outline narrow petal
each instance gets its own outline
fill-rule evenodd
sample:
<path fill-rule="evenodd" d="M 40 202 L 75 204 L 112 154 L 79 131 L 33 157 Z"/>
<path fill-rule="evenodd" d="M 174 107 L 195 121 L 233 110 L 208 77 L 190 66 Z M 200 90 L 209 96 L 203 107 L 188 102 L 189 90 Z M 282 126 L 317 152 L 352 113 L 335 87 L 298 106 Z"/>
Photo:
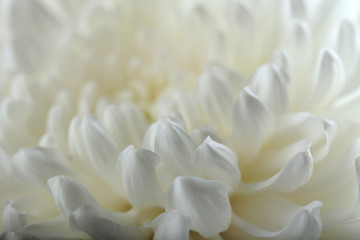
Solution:
<path fill-rule="evenodd" d="M 43 184 L 45 185 L 47 180 L 52 177 L 58 175 L 73 175 L 72 171 L 63 164 L 67 161 L 66 155 L 60 151 L 47 148 L 39 147 L 34 147 L 30 148 L 22 149 L 14 155 L 13 160 L 14 166 L 21 177 L 25 177 L 26 180 L 31 182 Z"/>
<path fill-rule="evenodd" d="M 118 161 L 118 165 L 122 173 L 122 178 L 125 191 L 128 198 L 131 204 L 136 207 L 143 208 L 154 206 L 158 206 L 162 207 L 164 202 L 164 196 L 160 187 L 156 174 L 156 166 L 159 162 L 159 157 L 154 153 L 145 149 L 136 149 L 132 146 L 130 146 L 121 152 Z"/>
<path fill-rule="evenodd" d="M 65 147 L 67 142 L 67 134 L 69 123 L 68 116 L 66 112 L 60 104 L 54 104 L 49 111 L 47 119 L 47 131 L 55 138 L 57 142 L 61 144 L 62 147 Z"/>
<path fill-rule="evenodd" d="M 212 67 L 204 72 L 200 77 L 197 83 L 197 91 L 198 97 L 209 119 L 211 119 L 211 123 L 217 124 L 219 126 L 224 126 L 221 130 L 225 132 L 231 130 L 225 128 L 231 116 L 231 108 L 233 101 L 231 85 L 229 84 L 228 80 L 220 68 Z"/>
<path fill-rule="evenodd" d="M 69 217 L 71 213 L 79 207 L 86 205 L 90 205 L 97 209 L 97 211 L 100 211 L 100 207 L 95 199 L 87 189 L 79 183 L 73 179 L 69 177 L 61 176 L 57 176 L 48 180 L 47 184 L 54 198 L 56 204 L 58 208 L 62 213 L 65 217 Z"/>
<path fill-rule="evenodd" d="M 318 66 L 317 67 L 317 71 L 314 77 L 314 81 L 316 84 L 311 95 L 309 99 L 305 104 L 305 106 L 315 110 L 318 110 L 327 106 L 331 101 L 337 97 L 343 88 L 345 84 L 345 78 L 343 66 L 341 60 L 335 52 L 329 49 L 323 49 L 320 54 Z"/>
<path fill-rule="evenodd" d="M 148 125 L 146 121 L 144 116 L 138 108 L 138 107 L 132 104 L 128 103 L 123 103 L 120 107 L 120 109 L 123 113 L 127 122 L 127 126 L 129 130 L 130 136 L 132 140 L 132 143 L 137 147 L 142 145 L 143 138 L 147 128 L 148 128 Z"/>
<path fill-rule="evenodd" d="M 162 163 L 159 167 L 159 175 L 161 184 L 167 189 L 167 187 L 176 176 L 187 175 L 191 175 L 194 173 L 194 169 L 191 163 L 191 157 L 195 149 L 195 144 L 191 138 L 180 125 L 176 122 L 168 118 L 163 118 L 165 119 L 160 119 L 157 125 L 154 136 L 154 152 L 159 155 Z"/>
<path fill-rule="evenodd" d="M 177 109 L 181 115 L 181 116 L 184 120 L 187 129 L 193 129 L 202 125 L 204 118 L 203 114 L 200 109 L 200 104 L 196 98 L 194 94 L 190 94 L 184 91 L 178 90 L 176 90 L 173 94 L 173 98 L 177 106 Z"/>
<path fill-rule="evenodd" d="M 235 140 L 236 146 L 232 147 L 234 148 L 240 156 L 244 156 L 244 160 L 248 160 L 256 154 L 260 147 L 264 136 L 268 129 L 267 129 L 272 123 L 272 118 L 271 114 L 268 109 L 264 104 L 250 89 L 251 88 L 246 87 L 242 93 L 237 97 L 233 110 L 232 124 L 234 140 Z"/>
<path fill-rule="evenodd" d="M 108 169 L 113 168 L 115 165 L 118 154 L 118 152 L 116 144 L 113 140 L 102 127 L 99 123 L 95 118 L 89 116 L 85 116 L 82 121 L 81 128 L 83 135 L 84 147 L 86 150 L 87 156 L 94 168 L 102 173 Z"/>
<path fill-rule="evenodd" d="M 195 177 L 177 177 L 170 186 L 166 202 L 166 211 L 170 211 L 176 209 L 191 220 L 191 229 L 199 232 L 204 237 L 209 237 L 218 234 L 218 233 L 226 230 L 230 224 L 231 218 L 231 207 L 229 202 L 228 191 L 231 189 L 226 185 L 217 181 L 203 179 Z"/>
<path fill-rule="evenodd" d="M 158 216 L 151 224 L 151 226 L 154 230 L 154 240 L 166 240 L 170 239 L 177 240 L 189 240 L 189 235 L 191 220 L 187 217 L 183 215 L 177 210 L 171 210 L 173 211 L 166 212 Z"/>
<path fill-rule="evenodd" d="M 313 159 L 309 150 L 310 144 L 305 152 L 300 152 L 295 155 L 279 172 L 272 177 L 262 182 L 250 184 L 245 184 L 244 187 L 246 188 L 245 192 L 250 190 L 250 191 L 259 191 L 270 190 L 285 193 L 293 192 L 294 191 L 303 185 L 308 182 L 312 174 L 313 168 Z"/>
<path fill-rule="evenodd" d="M 315 201 L 299 210 L 297 214 L 293 217 L 291 221 L 287 224 L 279 231 L 270 231 L 257 227 L 257 226 L 247 222 L 233 214 L 233 226 L 234 226 L 243 230 L 243 233 L 238 234 L 237 237 L 241 237 L 247 239 L 256 239 L 260 238 L 276 240 L 299 239 L 317 239 L 320 237 L 322 229 L 322 224 L 320 214 L 320 209 L 322 206 L 322 202 Z"/>
<path fill-rule="evenodd" d="M 94 207 L 90 205 L 86 205 L 79 208 L 70 215 L 69 226 L 74 230 L 83 231 L 90 235 L 94 240 L 110 239 L 119 240 L 125 240 L 130 239 L 139 240 L 148 239 L 152 233 L 151 229 L 142 227 L 121 225 L 111 221 L 99 215 L 98 211 Z"/>
<path fill-rule="evenodd" d="M 117 106 L 110 106 L 105 109 L 105 110 L 103 114 L 103 122 L 104 126 L 112 136 L 117 143 L 120 149 L 123 149 L 131 143 L 130 139 L 124 114 L 123 114 Z"/>
<path fill-rule="evenodd" d="M 341 59 L 344 65 L 344 67 L 348 76 L 351 76 L 355 67 L 359 57 L 359 53 L 360 47 L 359 43 L 360 39 L 360 34 L 358 26 L 352 22 L 348 21 L 342 21 L 339 25 L 336 37 L 336 41 L 335 45 L 336 51 Z"/>
<path fill-rule="evenodd" d="M 288 79 L 286 79 L 284 74 L 283 74 L 278 66 L 274 64 L 269 64 L 262 66 L 258 69 L 255 72 L 249 79 L 249 85 L 256 95 L 267 105 L 274 115 L 276 117 L 280 116 L 286 112 L 288 108 L 288 94 L 287 87 Z"/>
<path fill-rule="evenodd" d="M 31 225 L 23 229 L 18 235 L 20 235 L 22 239 L 51 240 L 61 240 L 59 239 L 65 240 L 84 239 L 88 240 L 89 236 L 85 233 L 81 232 L 75 232 L 70 229 L 68 224 L 68 220 L 63 216 L 60 216 L 56 218 L 45 222 Z"/>
<path fill-rule="evenodd" d="M 238 162 L 236 154 L 227 146 L 214 141 L 208 136 L 205 141 L 198 147 L 193 156 L 193 161 L 209 179 L 217 180 L 229 185 L 234 189 L 236 189 L 239 183 L 241 175 L 240 171 L 238 167 Z"/>

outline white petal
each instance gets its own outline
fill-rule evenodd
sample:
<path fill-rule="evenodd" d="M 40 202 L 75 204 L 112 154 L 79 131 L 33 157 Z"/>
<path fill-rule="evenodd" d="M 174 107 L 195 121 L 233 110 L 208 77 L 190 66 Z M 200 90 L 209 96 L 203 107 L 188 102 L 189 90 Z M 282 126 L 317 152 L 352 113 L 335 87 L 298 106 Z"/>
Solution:
<path fill-rule="evenodd" d="M 88 235 L 82 232 L 73 232 L 69 227 L 68 220 L 64 216 L 60 216 L 56 218 L 45 222 L 43 222 L 38 224 L 34 224 L 29 226 L 25 228 L 21 231 L 21 235 L 22 239 L 50 240 L 66 240 L 85 239 L 89 239 Z"/>
<path fill-rule="evenodd" d="M 86 205 L 91 205 L 99 211 L 101 209 L 94 197 L 88 192 L 86 188 L 72 178 L 63 176 L 57 176 L 48 180 L 47 184 L 55 200 L 55 202 L 58 208 L 62 213 L 65 217 L 69 217 L 69 215 L 79 207 Z"/>
<path fill-rule="evenodd" d="M 312 109 L 317 110 L 326 107 L 329 102 L 338 96 L 338 95 L 344 86 L 345 82 L 345 78 L 343 66 L 340 59 L 335 52 L 329 49 L 323 49 L 320 54 L 320 57 L 314 81 L 317 84 L 313 90 L 311 97 L 305 104 Z"/>
<path fill-rule="evenodd" d="M 144 135 L 148 126 L 144 116 L 138 108 L 138 107 L 132 104 L 128 103 L 123 103 L 120 107 L 120 109 L 123 113 L 127 122 L 127 126 L 129 130 L 130 136 L 132 140 L 132 143 L 136 146 L 141 146 L 142 144 Z"/>
<path fill-rule="evenodd" d="M 79 208 L 70 215 L 69 226 L 74 230 L 83 231 L 90 235 L 94 240 L 110 239 L 119 240 L 125 240 L 129 239 L 140 240 L 147 239 L 151 236 L 152 232 L 150 229 L 141 227 L 133 226 L 127 226 L 118 224 L 107 219 L 103 217 L 91 205 L 87 205 Z"/>
<path fill-rule="evenodd" d="M 114 168 L 115 164 L 118 154 L 117 146 L 116 145 L 112 138 L 110 138 L 107 132 L 106 132 L 95 118 L 89 116 L 85 116 L 82 121 L 81 128 L 83 135 L 84 146 L 87 152 L 89 160 L 95 169 L 99 169 L 100 171 L 105 170 L 109 168 Z"/>
<path fill-rule="evenodd" d="M 197 83 L 197 91 L 198 97 L 209 119 L 211 119 L 211 123 L 217 124 L 217 125 L 222 127 L 221 131 L 229 131 L 230 129 L 226 128 L 228 122 L 231 116 L 231 108 L 233 101 L 231 85 L 229 84 L 228 80 L 221 69 L 213 67 L 204 72 L 200 77 Z"/>
<path fill-rule="evenodd" d="M 235 215 L 233 215 L 233 224 L 237 227 L 243 230 L 245 233 L 237 236 L 246 239 L 256 239 L 260 238 L 276 240 L 283 240 L 294 239 L 303 240 L 318 239 L 321 234 L 322 226 L 320 214 L 320 209 L 322 206 L 322 202 L 315 201 L 302 208 L 293 218 L 289 223 L 284 226 L 281 230 L 277 231 L 271 231 L 265 230 L 243 220 Z"/>
<path fill-rule="evenodd" d="M 285 193 L 292 192 L 294 191 L 309 181 L 310 177 L 312 176 L 313 166 L 313 160 L 309 150 L 310 144 L 306 151 L 297 153 L 279 172 L 272 177 L 262 182 L 250 184 L 245 184 L 246 190 L 255 191 L 271 190 Z"/>
<path fill-rule="evenodd" d="M 249 85 L 254 92 L 267 105 L 275 116 L 280 116 L 287 111 L 288 107 L 288 98 L 287 85 L 288 79 L 286 79 L 284 75 L 276 64 L 268 64 L 263 66 L 258 69 L 255 72 L 249 79 Z"/>
<path fill-rule="evenodd" d="M 9 201 L 6 206 L 2 214 L 2 222 L 3 228 L 6 232 L 6 230 L 10 230 L 15 232 L 19 231 L 25 226 L 26 222 L 26 214 L 21 213 L 16 210 L 13 206 L 13 202 L 11 201 Z"/>
<path fill-rule="evenodd" d="M 132 146 L 129 146 L 121 152 L 118 161 L 118 165 L 122 172 L 122 178 L 125 191 L 130 202 L 133 206 L 143 208 L 154 206 L 158 206 L 162 207 L 164 202 L 164 197 L 156 175 L 156 168 L 155 168 L 159 161 L 159 157 L 154 153 L 148 150 L 142 149 L 136 149 Z"/>
<path fill-rule="evenodd" d="M 195 144 L 191 138 L 179 124 L 175 122 L 168 118 L 160 119 L 157 125 L 155 134 L 154 145 L 154 152 L 158 154 L 160 157 L 162 165 L 159 171 L 159 175 L 161 184 L 166 188 L 176 176 L 186 175 L 190 175 L 194 174 L 194 170 L 191 161 L 191 156 L 195 149 Z"/>
<path fill-rule="evenodd" d="M 342 21 L 339 25 L 337 34 L 336 45 L 335 47 L 337 52 L 343 63 L 348 76 L 352 73 L 354 67 L 355 67 L 358 60 L 360 47 L 359 43 L 360 39 L 360 34 L 358 26 L 353 23 L 349 21 Z"/>
<path fill-rule="evenodd" d="M 120 177 L 115 168 L 117 159 L 119 152 L 117 146 L 115 142 L 103 128 L 96 118 L 91 116 L 84 116 L 81 122 L 81 129 L 80 142 L 76 144 L 81 144 L 81 140 L 83 142 L 83 146 L 79 146 L 81 151 L 81 147 L 83 147 L 84 154 L 86 158 L 86 160 L 90 162 L 93 168 L 97 173 L 112 189 L 120 194 L 118 186 L 118 182 L 120 181 Z"/>
<path fill-rule="evenodd" d="M 68 117 L 67 113 L 60 104 L 56 104 L 51 107 L 51 108 L 48 113 L 47 122 L 47 130 L 56 140 L 58 142 L 62 145 L 61 146 L 65 147 L 67 142 L 67 134 L 69 123 Z"/>
<path fill-rule="evenodd" d="M 311 29 L 307 21 L 297 19 L 292 22 L 289 28 L 289 31 L 286 37 L 284 43 L 286 51 L 289 53 L 290 59 L 290 64 L 291 84 L 289 84 L 289 103 L 291 104 L 290 109 L 298 109 L 302 107 L 304 100 L 304 96 L 309 96 L 309 88 L 311 89 L 313 85 L 313 81 L 311 77 L 312 72 L 307 69 L 313 69 L 313 54 L 314 42 L 312 34 Z"/>
<path fill-rule="evenodd" d="M 105 109 L 105 110 L 103 114 L 103 122 L 104 126 L 115 140 L 117 143 L 120 149 L 123 149 L 130 144 L 130 137 L 128 132 L 128 128 L 126 122 L 124 114 L 122 113 L 118 107 L 114 106 L 110 106 Z"/>
<path fill-rule="evenodd" d="M 203 237 L 209 237 L 217 234 L 220 232 L 224 231 L 229 227 L 231 219 L 231 208 L 228 196 L 229 187 L 226 185 L 217 181 L 203 179 L 195 177 L 177 177 L 170 186 L 166 202 L 166 211 L 176 209 L 186 216 L 190 218 L 191 222 L 191 229 L 199 232 Z"/>
<path fill-rule="evenodd" d="M 49 59 L 49 55 L 54 51 L 49 51 L 50 47 L 54 47 L 54 43 L 56 39 L 55 36 L 60 27 L 49 11 L 44 6 L 39 0 L 32 1 L 14 0 L 16 1 L 11 1 L 9 18 L 10 27 L 13 32 L 13 49 L 15 54 L 15 58 L 19 66 L 26 71 L 30 71 L 39 70 Z M 35 28 L 32 26 L 38 26 Z"/>
<path fill-rule="evenodd" d="M 151 226 L 154 230 L 154 240 L 166 240 L 170 239 L 177 240 L 189 240 L 189 235 L 191 220 L 187 217 L 183 215 L 177 210 L 171 210 L 173 211 L 166 212 L 158 216 L 151 224 Z"/>
<path fill-rule="evenodd" d="M 22 149 L 15 154 L 13 158 L 14 166 L 21 177 L 25 177 L 26 180 L 31 182 L 45 184 L 48 179 L 54 176 L 59 175 L 72 175 L 72 171 L 66 167 L 63 163 L 67 162 L 67 158 L 65 154 L 57 150 L 50 149 L 41 147 L 34 147 L 30 148 Z"/>
<path fill-rule="evenodd" d="M 232 126 L 234 139 L 236 146 L 233 147 L 237 152 L 240 156 L 244 156 L 244 159 L 248 159 L 248 160 L 256 154 L 260 147 L 264 136 L 267 132 L 267 128 L 272 125 L 272 118 L 271 114 L 267 108 L 264 104 L 250 89 L 251 88 L 246 87 L 243 92 L 239 94 L 234 105 L 233 112 Z"/>
<path fill-rule="evenodd" d="M 238 160 L 236 155 L 230 148 L 225 145 L 218 143 L 214 141 L 208 136 L 205 141 L 198 147 L 193 156 L 193 161 L 203 172 L 207 177 L 211 179 L 220 181 L 231 186 L 235 190 L 239 183 L 241 175 L 240 171 L 238 167 Z"/>
<path fill-rule="evenodd" d="M 204 117 L 200 109 L 200 105 L 194 95 L 181 90 L 175 90 L 173 94 L 173 98 L 177 106 L 177 109 L 181 115 L 184 120 L 185 124 L 187 127 L 187 129 L 193 129 L 197 127 L 200 127 L 203 122 Z"/>
<path fill-rule="evenodd" d="M 68 137 L 68 144 L 69 150 L 72 156 L 72 160 L 78 165 L 79 165 L 83 168 L 86 168 L 83 170 L 88 170 L 88 172 L 91 168 L 91 164 L 89 164 L 89 161 L 87 156 L 87 152 L 84 145 L 83 137 L 81 129 L 82 119 L 79 117 L 74 117 L 71 121 L 69 128 Z"/>

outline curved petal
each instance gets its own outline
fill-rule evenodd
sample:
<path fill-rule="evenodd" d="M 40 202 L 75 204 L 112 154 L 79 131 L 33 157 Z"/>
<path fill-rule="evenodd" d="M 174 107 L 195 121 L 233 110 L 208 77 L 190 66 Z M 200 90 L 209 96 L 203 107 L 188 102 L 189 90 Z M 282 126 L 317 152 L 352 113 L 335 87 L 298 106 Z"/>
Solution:
<path fill-rule="evenodd" d="M 125 120 L 125 116 L 124 115 L 117 106 L 109 106 L 104 110 L 103 117 L 103 122 L 104 126 L 116 141 L 120 149 L 123 149 L 130 144 L 130 138 Z"/>
<path fill-rule="evenodd" d="M 57 177 L 50 178 L 47 183 L 50 190 L 54 198 L 56 205 L 65 217 L 69 217 L 71 213 L 81 206 L 88 205 L 94 206 L 98 211 L 102 211 L 101 207 L 100 207 L 95 199 L 87 189 L 79 183 L 73 179 L 69 177 L 61 176 L 55 176 Z"/>
<path fill-rule="evenodd" d="M 214 141 L 208 136 L 203 143 L 198 147 L 193 156 L 193 161 L 195 165 L 197 165 L 206 176 L 211 179 L 220 181 L 230 186 L 234 189 L 236 189 L 239 183 L 241 175 L 240 171 L 237 165 L 238 163 L 237 156 L 230 148 L 225 145 L 218 143 Z"/>
<path fill-rule="evenodd" d="M 191 220 L 187 217 L 182 214 L 177 210 L 172 210 L 162 214 L 155 218 L 151 224 L 151 226 L 154 230 L 154 240 L 165 240 L 169 239 L 178 240 L 189 240 L 189 235 Z"/>
<path fill-rule="evenodd" d="M 25 177 L 29 181 L 37 183 L 45 184 L 47 180 L 51 177 L 58 175 L 73 175 L 72 171 L 63 164 L 68 160 L 65 154 L 57 150 L 47 148 L 39 147 L 33 147 L 31 148 L 22 149 L 15 154 L 13 158 L 13 162 L 17 172 L 20 174 L 20 177 Z"/>
<path fill-rule="evenodd" d="M 322 206 L 322 202 L 315 201 L 299 210 L 298 212 L 289 223 L 284 226 L 281 230 L 277 231 L 271 231 L 265 230 L 243 220 L 235 215 L 233 215 L 232 220 L 233 220 L 232 227 L 241 229 L 243 233 L 237 235 L 237 237 L 241 237 L 245 239 L 261 239 L 284 240 L 291 239 L 306 240 L 317 239 L 321 236 L 322 224 L 320 214 L 320 209 Z"/>
<path fill-rule="evenodd" d="M 306 151 L 297 153 L 279 172 L 272 177 L 262 182 L 250 184 L 243 184 L 244 191 L 241 187 L 239 191 L 243 193 L 250 192 L 271 190 L 280 192 L 285 193 L 293 192 L 294 191 L 303 185 L 308 182 L 312 174 L 313 168 L 313 159 L 310 153 L 309 149 L 310 145 Z"/>
<path fill-rule="evenodd" d="M 90 235 L 94 240 L 110 239 L 119 240 L 125 240 L 130 239 L 139 240 L 148 239 L 152 233 L 151 229 L 142 227 L 121 225 L 111 221 L 108 219 L 103 217 L 98 213 L 97 209 L 90 205 L 80 207 L 72 213 L 69 217 L 69 224 L 72 230 L 83 231 Z"/>
<path fill-rule="evenodd" d="M 166 211 L 170 211 L 176 209 L 191 220 L 191 229 L 199 232 L 203 237 L 209 237 L 218 234 L 218 233 L 226 230 L 230 224 L 231 218 L 231 207 L 229 202 L 228 191 L 231 189 L 226 185 L 217 181 L 203 179 L 195 177 L 177 177 L 170 186 L 166 202 Z"/>
<path fill-rule="evenodd" d="M 120 106 L 120 110 L 123 112 L 127 125 L 132 142 L 135 146 L 141 146 L 143 141 L 144 135 L 148 126 L 144 116 L 138 108 L 138 107 L 130 103 L 124 103 Z"/>
<path fill-rule="evenodd" d="M 288 98 L 287 85 L 288 81 L 277 65 L 273 64 L 269 64 L 259 67 L 255 72 L 249 79 L 249 85 L 256 95 L 267 105 L 274 115 L 276 117 L 280 116 L 286 112 L 288 108 Z"/>
<path fill-rule="evenodd" d="M 243 156 L 245 160 L 249 161 L 257 152 L 262 144 L 263 138 L 266 133 L 267 129 L 272 123 L 272 116 L 268 109 L 264 104 L 252 91 L 249 87 L 246 87 L 243 92 L 239 94 L 234 105 L 233 110 L 232 122 L 233 134 L 234 139 L 236 146 L 232 148 L 235 149 L 240 156 Z"/>
<path fill-rule="evenodd" d="M 125 191 L 130 203 L 134 206 L 144 208 L 154 206 L 158 206 L 162 207 L 164 202 L 164 196 L 160 187 L 156 174 L 156 170 L 155 168 L 159 161 L 159 157 L 154 153 L 148 150 L 142 149 L 135 149 L 134 146 L 129 146 L 121 152 L 118 161 L 118 165 L 122 173 L 122 178 Z"/>
<path fill-rule="evenodd" d="M 320 54 L 319 62 L 317 67 L 317 71 L 314 77 L 315 86 L 307 102 L 305 100 L 305 107 L 312 109 L 315 111 L 328 107 L 328 104 L 339 95 L 345 84 L 345 75 L 343 67 L 341 60 L 333 50 L 329 49 L 323 49 Z"/>
<path fill-rule="evenodd" d="M 150 127 L 148 134 L 147 132 L 148 140 L 145 142 L 154 144 L 154 152 L 159 155 L 161 161 L 159 165 L 158 172 L 159 179 L 163 189 L 166 191 L 171 182 L 176 176 L 193 175 L 195 170 L 192 165 L 191 161 L 191 157 L 195 149 L 195 144 L 191 138 L 179 123 L 170 118 L 163 118 Z"/>
<path fill-rule="evenodd" d="M 207 116 L 212 122 L 225 129 L 220 129 L 226 132 L 231 129 L 226 129 L 227 124 L 230 119 L 231 115 L 231 108 L 233 101 L 231 85 L 230 84 L 222 69 L 214 66 L 211 66 L 201 75 L 197 83 L 197 87 L 196 91 L 200 102 L 201 102 Z"/>
<path fill-rule="evenodd" d="M 20 235 L 21 239 L 28 240 L 26 239 L 47 240 L 67 240 L 84 239 L 88 240 L 89 236 L 82 232 L 75 232 L 70 229 L 68 224 L 68 220 L 63 216 L 60 216 L 56 218 L 46 222 L 31 225 L 23 229 L 18 235 Z"/>
<path fill-rule="evenodd" d="M 21 213 L 14 208 L 13 205 L 13 201 L 9 201 L 6 206 L 2 214 L 2 223 L 4 231 L 9 230 L 16 232 L 20 231 L 26 224 L 26 214 Z"/>

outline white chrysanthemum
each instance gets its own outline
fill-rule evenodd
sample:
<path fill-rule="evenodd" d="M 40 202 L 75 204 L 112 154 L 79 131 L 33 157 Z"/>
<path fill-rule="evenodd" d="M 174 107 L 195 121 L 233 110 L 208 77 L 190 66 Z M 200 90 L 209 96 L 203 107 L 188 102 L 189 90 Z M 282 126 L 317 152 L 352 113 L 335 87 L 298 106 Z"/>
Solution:
<path fill-rule="evenodd" d="M 358 239 L 360 235 L 359 183 L 360 161 L 360 41 L 359 20 L 360 2 L 355 0 L 282 0 L 278 1 L 214 0 L 174 1 L 156 0 L 77 0 L 0 0 L 0 201 L 2 214 L 1 239 L 179 239 L 271 239 L 275 240 L 312 239 Z"/>

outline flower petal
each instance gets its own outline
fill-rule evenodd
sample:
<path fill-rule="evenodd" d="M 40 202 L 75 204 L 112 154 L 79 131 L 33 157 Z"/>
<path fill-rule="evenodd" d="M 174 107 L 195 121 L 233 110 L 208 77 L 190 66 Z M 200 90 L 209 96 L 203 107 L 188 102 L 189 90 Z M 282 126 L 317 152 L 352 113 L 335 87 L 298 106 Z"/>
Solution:
<path fill-rule="evenodd" d="M 217 234 L 227 229 L 231 220 L 231 207 L 229 202 L 228 191 L 231 189 L 226 185 L 217 181 L 203 179 L 195 177 L 177 177 L 170 186 L 166 202 L 166 211 L 170 211 L 176 209 L 191 220 L 191 229 L 199 232 L 204 237 L 209 237 Z"/>
<path fill-rule="evenodd" d="M 200 77 L 197 83 L 197 92 L 199 99 L 202 104 L 206 114 L 212 123 L 216 124 L 222 128 L 221 130 L 225 132 L 231 130 L 226 128 L 228 122 L 231 116 L 231 107 L 233 102 L 232 91 L 231 86 L 222 70 L 219 68 L 213 66 L 206 70 Z"/>
<path fill-rule="evenodd" d="M 118 161 L 118 165 L 122 172 L 122 178 L 125 191 L 129 201 L 133 206 L 143 208 L 154 206 L 158 206 L 162 207 L 164 202 L 164 196 L 160 187 L 156 174 L 156 168 L 155 168 L 159 161 L 157 154 L 145 149 L 135 149 L 134 146 L 129 146 L 121 152 Z"/>
<path fill-rule="evenodd" d="M 310 177 L 312 176 L 313 166 L 313 159 L 309 151 L 310 145 L 306 151 L 297 153 L 279 172 L 272 177 L 262 182 L 250 184 L 245 184 L 244 186 L 247 190 L 254 191 L 272 190 L 284 193 L 288 193 L 294 191 L 309 181 Z"/>
<path fill-rule="evenodd" d="M 88 234 L 95 240 L 107 239 L 122 240 L 132 239 L 137 240 L 147 239 L 151 236 L 152 232 L 149 228 L 140 227 L 134 226 L 129 226 L 121 225 L 111 221 L 108 219 L 103 217 L 98 213 L 97 209 L 90 205 L 80 207 L 70 215 L 69 222 L 70 227 L 74 230 L 86 232 Z"/>
<path fill-rule="evenodd" d="M 274 64 L 268 64 L 258 68 L 255 72 L 249 79 L 249 85 L 256 95 L 267 105 L 274 115 L 275 117 L 280 116 L 287 111 L 288 107 L 288 96 L 287 87 L 288 79 L 286 79 L 284 74 L 283 74 L 278 66 Z"/>
<path fill-rule="evenodd" d="M 158 216 L 151 224 L 151 226 L 154 230 L 154 240 L 165 240 L 169 239 L 178 240 L 189 240 L 189 235 L 191 220 L 187 217 L 183 215 L 177 210 L 171 210 L 173 211 L 166 212 Z"/>
<path fill-rule="evenodd" d="M 120 149 L 123 149 L 130 144 L 130 137 L 128 131 L 124 114 L 123 114 L 117 106 L 110 106 L 105 109 L 105 110 L 103 114 L 103 122 L 104 126 L 116 141 Z"/>
<path fill-rule="evenodd" d="M 108 169 L 112 169 L 115 165 L 118 154 L 118 152 L 116 144 L 110 136 L 106 132 L 95 118 L 89 116 L 85 116 L 82 121 L 81 128 L 83 135 L 84 147 L 86 151 L 87 156 L 94 168 L 101 173 L 107 172 Z"/>
<path fill-rule="evenodd" d="M 353 73 L 355 65 L 359 60 L 359 53 L 360 47 L 359 43 L 360 39 L 360 34 L 358 26 L 352 22 L 344 20 L 339 24 L 337 33 L 336 38 L 335 49 L 342 61 L 347 74 L 349 77 Z M 347 87 L 352 87 L 351 85 Z"/>
<path fill-rule="evenodd" d="M 191 156 L 195 149 L 195 144 L 191 138 L 180 125 L 176 122 L 169 118 L 163 118 L 165 119 L 160 119 L 152 130 L 154 139 L 154 152 L 160 156 L 161 162 L 158 169 L 159 179 L 162 186 L 165 190 L 169 186 L 171 182 L 176 176 L 189 175 L 193 175 L 195 171 L 191 163 Z"/>
<path fill-rule="evenodd" d="M 266 133 L 267 129 L 272 123 L 272 116 L 268 109 L 260 99 L 252 92 L 250 88 L 246 87 L 242 93 L 240 93 L 236 100 L 233 110 L 233 115 L 232 124 L 234 141 L 236 145 L 233 149 L 236 149 L 238 155 L 243 156 L 245 160 L 248 160 L 256 154 L 260 147 L 264 136 Z"/>
<path fill-rule="evenodd" d="M 57 150 L 47 148 L 39 147 L 33 147 L 31 148 L 22 149 L 14 155 L 13 160 L 14 166 L 21 177 L 25 177 L 26 180 L 36 183 L 45 184 L 47 180 L 51 177 L 58 175 L 73 175 L 72 171 L 63 164 L 68 160 L 65 154 Z"/>
<path fill-rule="evenodd" d="M 139 109 L 139 108 L 134 105 L 130 103 L 123 103 L 120 107 L 120 109 L 123 113 L 127 123 L 127 125 L 132 142 L 135 146 L 141 146 L 143 141 L 144 135 L 148 126 L 144 116 Z"/>
<path fill-rule="evenodd" d="M 237 156 L 230 148 L 225 145 L 218 143 L 214 141 L 208 136 L 205 141 L 198 147 L 193 156 L 193 160 L 194 164 L 198 166 L 208 178 L 220 181 L 231 186 L 235 190 L 239 183 L 241 175 L 240 171 L 237 165 L 238 163 Z"/>
<path fill-rule="evenodd" d="M 77 209 L 77 208 L 86 205 L 90 205 L 95 207 L 99 212 L 101 209 L 94 197 L 88 192 L 86 188 L 72 178 L 63 176 L 55 176 L 57 177 L 50 178 L 47 183 L 50 190 L 54 198 L 56 204 L 58 208 L 62 213 L 65 217 L 69 217 L 71 213 Z"/>
<path fill-rule="evenodd" d="M 320 57 L 316 73 L 314 77 L 315 86 L 311 95 L 307 102 L 305 102 L 305 107 L 308 107 L 316 111 L 317 110 L 325 108 L 333 99 L 335 99 L 343 88 L 345 83 L 345 75 L 343 67 L 341 60 L 333 50 L 329 49 L 323 49 L 320 54 Z"/>
<path fill-rule="evenodd" d="M 241 237 L 245 239 L 256 239 L 263 238 L 276 240 L 299 239 L 318 239 L 321 234 L 322 226 L 320 214 L 320 209 L 322 206 L 322 202 L 315 201 L 302 208 L 293 218 L 289 223 L 284 226 L 281 230 L 277 231 L 270 231 L 262 229 L 252 224 L 247 222 L 233 214 L 233 226 L 242 229 L 245 233 L 238 234 L 237 237 Z"/>
<path fill-rule="evenodd" d="M 20 231 L 26 224 L 26 214 L 24 214 L 18 211 L 13 206 L 13 201 L 9 201 L 6 206 L 2 214 L 2 223 L 4 231 L 9 230 L 16 232 Z"/>
<path fill-rule="evenodd" d="M 60 239 L 64 240 L 85 239 L 89 239 L 88 235 L 82 232 L 75 232 L 70 229 L 67 220 L 64 216 L 60 216 L 56 218 L 45 222 L 31 225 L 23 229 L 18 235 L 20 235 L 22 240 L 23 239 L 49 240 L 60 240 Z"/>

